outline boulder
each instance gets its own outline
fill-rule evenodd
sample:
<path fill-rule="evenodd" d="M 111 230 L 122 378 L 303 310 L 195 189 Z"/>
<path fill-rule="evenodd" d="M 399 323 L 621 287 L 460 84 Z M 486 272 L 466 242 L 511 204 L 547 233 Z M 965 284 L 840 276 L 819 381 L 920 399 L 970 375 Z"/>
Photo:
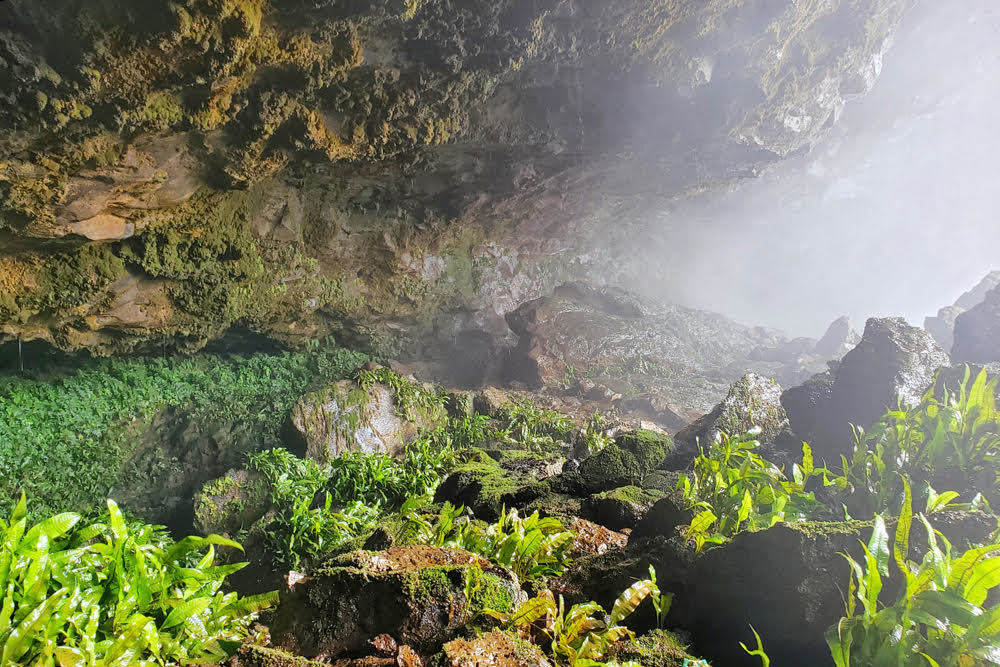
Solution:
<path fill-rule="evenodd" d="M 860 557 L 860 539 L 867 539 L 865 522 L 826 523 L 780 524 L 765 531 L 740 533 L 728 543 L 704 552 L 687 573 L 684 590 L 677 590 L 671 618 L 681 619 L 699 649 L 712 664 L 739 665 L 760 664 L 745 654 L 738 643 L 756 646 L 750 625 L 761 635 L 773 665 L 830 665 L 829 650 L 824 640 L 824 631 L 844 614 L 843 594 L 846 590 L 850 569 L 841 552 Z"/>
<path fill-rule="evenodd" d="M 983 302 L 958 316 L 955 323 L 952 356 L 955 362 L 970 362 L 983 364 L 1000 361 L 1000 284 L 987 293 Z"/>
<path fill-rule="evenodd" d="M 840 359 L 860 342 L 861 336 L 852 328 L 849 316 L 843 316 L 833 321 L 824 334 L 813 348 L 812 352 L 828 360 Z"/>
<path fill-rule="evenodd" d="M 436 490 L 434 498 L 435 502 L 451 502 L 454 506 L 463 505 L 473 511 L 477 518 L 489 521 L 497 521 L 504 507 L 519 508 L 549 493 L 550 487 L 531 474 L 506 469 L 494 459 L 480 452 L 479 456 L 454 468 Z"/>
<path fill-rule="evenodd" d="M 815 375 L 801 385 L 786 390 L 781 394 L 780 401 L 788 418 L 790 428 L 798 438 L 812 443 L 816 430 L 817 421 L 822 410 L 827 409 L 832 395 L 835 377 L 832 371 Z"/>
<path fill-rule="evenodd" d="M 707 664 L 687 652 L 686 641 L 674 633 L 661 629 L 657 629 L 639 637 L 633 642 L 620 642 L 613 646 L 606 658 L 615 660 L 617 664 L 630 663 L 637 664 L 643 667 L 696 667 Z"/>
<path fill-rule="evenodd" d="M 272 641 L 277 646 L 303 656 L 329 659 L 366 650 L 374 637 L 386 634 L 418 651 L 431 651 L 453 638 L 486 608 L 507 614 L 526 598 L 514 574 L 464 550 L 417 546 L 394 547 L 382 552 L 353 552 L 329 562 L 300 584 L 279 605 L 271 626 Z"/>
<path fill-rule="evenodd" d="M 243 528 L 248 528 L 266 514 L 271 506 L 270 486 L 262 474 L 253 470 L 240 469 L 228 471 L 224 476 L 206 483 L 194 497 L 195 519 L 195 527 L 203 534 L 211 534 L 234 535 Z"/>
<path fill-rule="evenodd" d="M 582 503 L 583 516 L 588 519 L 613 530 L 619 530 L 635 527 L 638 522 L 643 519 L 654 505 L 664 494 L 660 491 L 644 489 L 637 486 L 626 486 L 591 495 Z"/>
<path fill-rule="evenodd" d="M 346 452 L 400 454 L 408 443 L 416 439 L 421 432 L 438 424 L 444 416 L 444 409 L 431 410 L 426 413 L 405 415 L 400 414 L 393 388 L 381 383 L 375 383 L 367 390 L 347 379 L 301 397 L 291 409 L 289 439 L 296 440 L 307 456 L 323 463 Z"/>
<path fill-rule="evenodd" d="M 473 639 L 456 639 L 443 646 L 443 667 L 552 667 L 550 663 L 537 647 L 526 641 L 506 632 L 493 631 L 481 635 Z"/>
<path fill-rule="evenodd" d="M 954 342 L 954 331 L 957 319 L 961 314 L 976 307 L 984 301 L 988 292 L 1000 284 L 1000 271 L 993 271 L 986 276 L 973 288 L 959 297 L 953 305 L 942 307 L 936 316 L 925 317 L 924 327 L 935 339 L 944 350 L 952 350 Z"/>
<path fill-rule="evenodd" d="M 683 445 L 686 452 L 696 453 L 698 442 L 705 448 L 717 438 L 720 432 L 735 435 L 743 434 L 755 426 L 761 429 L 758 439 L 765 445 L 773 442 L 788 425 L 788 419 L 781 402 L 781 387 L 773 380 L 754 374 L 747 374 L 731 386 L 725 399 L 710 412 L 675 434 L 675 441 Z"/>
<path fill-rule="evenodd" d="M 614 443 L 623 450 L 633 455 L 643 473 L 649 473 L 662 465 L 667 456 L 673 449 L 673 440 L 664 432 L 641 428 L 633 431 L 628 431 L 617 436 Z"/>
<path fill-rule="evenodd" d="M 882 416 L 887 409 L 896 407 L 900 401 L 907 407 L 917 404 L 931 384 L 938 367 L 949 365 L 949 357 L 925 330 L 910 325 L 901 318 L 873 318 L 868 320 L 862 340 L 832 371 L 832 383 L 826 395 L 827 378 L 820 377 L 809 383 L 809 389 L 793 391 L 782 403 L 791 408 L 792 427 L 799 439 L 810 441 L 818 460 L 836 461 L 840 455 L 849 453 L 853 443 L 852 425 L 868 428 Z"/>

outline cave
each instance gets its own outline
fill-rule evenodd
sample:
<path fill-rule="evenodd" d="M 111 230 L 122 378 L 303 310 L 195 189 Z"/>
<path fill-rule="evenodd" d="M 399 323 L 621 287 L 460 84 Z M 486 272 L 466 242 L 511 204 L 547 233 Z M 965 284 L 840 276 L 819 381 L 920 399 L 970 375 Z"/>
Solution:
<path fill-rule="evenodd" d="M 1000 266 L 994 213 L 1000 9 L 990 0 L 954 4 L 917 0 L 385 0 L 4 0 L 0 14 L 0 664 L 469 667 L 1000 666 Z"/>

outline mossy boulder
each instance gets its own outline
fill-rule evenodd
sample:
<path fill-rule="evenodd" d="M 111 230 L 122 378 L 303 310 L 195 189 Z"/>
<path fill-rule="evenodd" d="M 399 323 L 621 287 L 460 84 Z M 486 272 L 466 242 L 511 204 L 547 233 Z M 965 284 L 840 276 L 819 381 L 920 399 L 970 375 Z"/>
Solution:
<path fill-rule="evenodd" d="M 248 528 L 266 514 L 270 507 L 270 487 L 263 475 L 259 472 L 243 469 L 229 471 L 221 477 L 206 483 L 194 498 L 195 527 L 204 534 L 216 534 L 233 535 L 244 528 Z"/>
<path fill-rule="evenodd" d="M 519 473 L 503 468 L 499 462 L 482 453 L 474 459 L 459 465 L 450 473 L 438 488 L 434 497 L 435 502 L 450 502 L 454 505 L 463 505 L 471 509 L 477 517 L 489 521 L 496 521 L 504 508 L 521 508 L 550 492 L 550 487 L 530 474 Z"/>
<path fill-rule="evenodd" d="M 708 413 L 677 433 L 675 437 L 684 453 L 693 456 L 697 451 L 697 445 L 707 448 L 722 432 L 732 435 L 742 434 L 755 427 L 761 429 L 758 438 L 763 444 L 771 444 L 788 426 L 788 418 L 781 402 L 782 389 L 775 380 L 752 373 L 746 375 L 731 385 L 725 398 Z"/>
<path fill-rule="evenodd" d="M 526 598 L 513 574 L 469 552 L 425 546 L 403 546 L 377 552 L 358 551 L 340 557 L 317 569 L 310 578 L 296 587 L 277 609 L 271 628 L 272 639 L 276 645 L 304 656 L 323 656 L 327 659 L 365 651 L 374 637 L 385 633 L 419 651 L 431 651 L 453 638 L 484 610 L 489 609 L 504 613 L 510 611 Z"/>
<path fill-rule="evenodd" d="M 668 493 L 672 492 L 676 487 L 679 477 L 679 473 L 671 471 L 655 470 L 644 476 L 641 486 L 646 489 L 653 489 Z"/>
<path fill-rule="evenodd" d="M 580 479 L 584 487 L 591 492 L 597 492 L 640 483 L 646 472 L 634 455 L 616 444 L 612 444 L 606 447 L 596 454 L 585 459 L 581 464 L 579 472 Z"/>
<path fill-rule="evenodd" d="M 510 633 L 495 631 L 480 635 L 474 639 L 457 639 L 445 644 L 439 664 L 449 667 L 551 667 L 550 663 L 536 646 Z"/>
<path fill-rule="evenodd" d="M 621 642 L 613 646 L 606 657 L 614 660 L 619 663 L 632 662 L 647 667 L 692 667 L 693 665 L 706 664 L 687 652 L 687 642 L 676 634 L 663 629 L 657 629 L 641 636 L 632 642 Z"/>
<path fill-rule="evenodd" d="M 673 448 L 672 439 L 667 434 L 647 429 L 639 429 L 619 435 L 614 442 L 621 448 L 634 456 L 643 472 L 649 472 L 659 467 L 664 461 Z"/>
<path fill-rule="evenodd" d="M 408 443 L 413 441 L 423 432 L 441 423 L 445 416 L 444 408 L 439 405 L 427 410 L 403 410 L 393 388 L 383 383 L 374 383 L 365 388 L 350 380 L 343 380 L 301 397 L 292 408 L 288 433 L 289 438 L 306 456 L 324 462 L 349 452 L 400 454 Z"/>
<path fill-rule="evenodd" d="M 634 528 L 638 523 L 664 494 L 660 491 L 644 489 L 637 486 L 626 486 L 592 495 L 584 501 L 581 508 L 584 517 L 613 530 L 620 530 L 626 528 Z"/>

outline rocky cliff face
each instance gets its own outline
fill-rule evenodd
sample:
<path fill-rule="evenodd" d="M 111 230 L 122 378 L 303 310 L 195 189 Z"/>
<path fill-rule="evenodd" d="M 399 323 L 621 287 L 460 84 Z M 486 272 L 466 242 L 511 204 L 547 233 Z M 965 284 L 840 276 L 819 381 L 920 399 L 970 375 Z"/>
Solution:
<path fill-rule="evenodd" d="M 807 148 L 835 121 L 847 98 L 873 85 L 892 31 L 910 0 L 792 2 L 587 0 L 494 1 L 396 0 L 386 3 L 237 0 L 131 3 L 120 0 L 45 2 L 0 5 L 0 124 L 7 129 L 0 141 L 0 330 L 6 338 L 45 339 L 62 348 L 114 354 L 150 345 L 195 349 L 236 323 L 291 343 L 338 330 L 366 338 L 373 332 L 391 348 L 478 332 L 493 339 L 508 336 L 503 315 L 570 277 L 585 275 L 599 282 L 617 272 L 602 252 L 630 234 L 629 220 L 663 200 L 756 173 L 764 165 Z"/>

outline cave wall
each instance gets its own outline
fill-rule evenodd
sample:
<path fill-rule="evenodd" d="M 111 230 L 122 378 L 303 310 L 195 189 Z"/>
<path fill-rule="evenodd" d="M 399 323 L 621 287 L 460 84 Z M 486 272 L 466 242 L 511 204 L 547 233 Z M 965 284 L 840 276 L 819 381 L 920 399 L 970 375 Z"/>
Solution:
<path fill-rule="evenodd" d="M 624 272 L 610 251 L 626 241 L 644 210 L 756 173 L 769 164 L 808 149 L 835 123 L 846 101 L 874 85 L 895 27 L 911 1 L 691 0 L 401 0 L 382 3 L 316 1 L 212 0 L 153 2 L 59 0 L 0 4 L 0 182 L 0 334 L 108 355 L 162 345 L 194 350 L 236 324 L 291 344 L 333 332 L 398 353 L 480 331 L 500 342 L 511 335 L 502 317 L 519 305 L 570 279 L 612 283 Z"/>

